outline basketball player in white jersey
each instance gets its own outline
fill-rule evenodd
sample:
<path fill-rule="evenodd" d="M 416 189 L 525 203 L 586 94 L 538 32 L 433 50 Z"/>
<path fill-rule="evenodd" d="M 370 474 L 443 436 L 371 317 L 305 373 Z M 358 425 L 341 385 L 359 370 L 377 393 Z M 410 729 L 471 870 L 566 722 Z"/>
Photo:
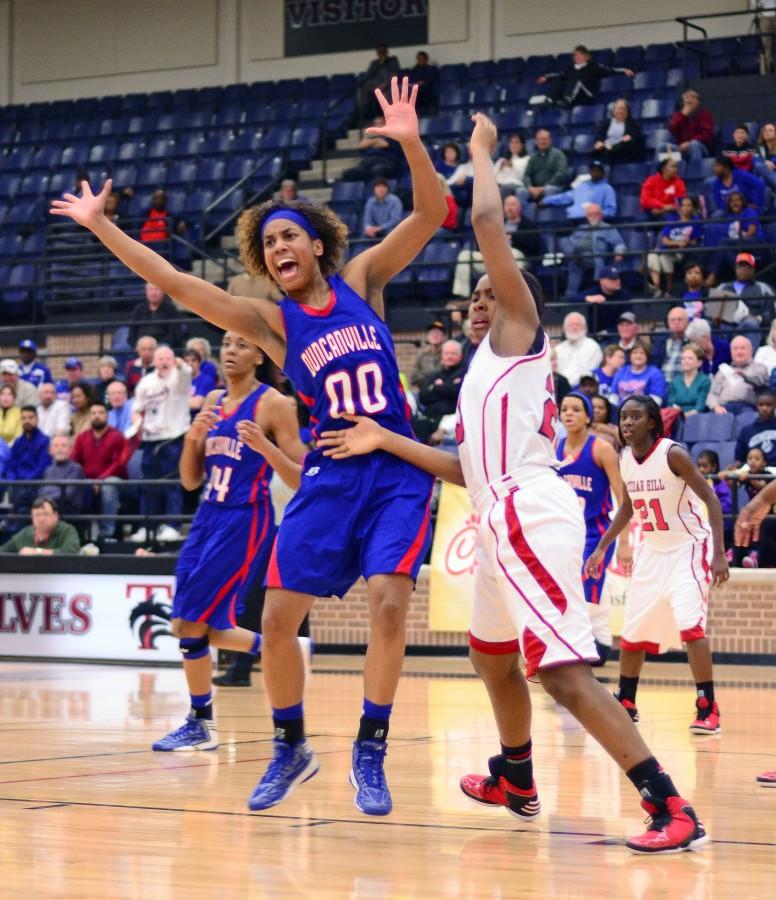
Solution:
<path fill-rule="evenodd" d="M 642 542 L 635 555 L 620 645 L 620 683 L 617 697 L 635 722 L 639 720 L 635 700 L 639 676 L 646 652 L 656 654 L 676 645 L 677 630 L 686 650 L 696 685 L 696 716 L 689 729 L 696 734 L 712 734 L 720 732 L 719 708 L 714 696 L 711 650 L 705 634 L 709 587 L 724 582 L 730 576 L 724 550 L 722 509 L 716 494 L 681 446 L 664 437 L 660 409 L 652 398 L 637 394 L 621 405 L 619 424 L 621 442 L 625 445 L 620 457 L 620 470 L 625 487 L 622 502 L 612 522 L 586 563 L 587 574 L 597 573 L 608 545 L 628 526 L 635 510 L 641 522 Z M 704 521 L 701 503 L 706 503 L 710 523 Z"/>
<path fill-rule="evenodd" d="M 460 786 L 468 797 L 488 806 L 503 807 L 521 819 L 533 819 L 541 811 L 531 761 L 531 705 L 527 682 L 517 663 L 522 650 L 528 677 L 536 676 L 553 698 L 567 708 L 619 764 L 642 796 L 642 804 L 653 820 L 645 833 L 626 842 L 634 853 L 658 854 L 693 849 L 708 841 L 705 830 L 639 735 L 623 707 L 593 676 L 588 662 L 597 658 L 581 580 L 584 522 L 574 490 L 558 476 L 553 445 L 557 409 L 553 392 L 548 339 L 540 325 L 541 289 L 536 279 L 519 271 L 504 236 L 501 199 L 491 160 L 497 137 L 494 125 L 479 113 L 471 140 L 474 180 L 472 222 L 488 275 L 480 279 L 470 306 L 471 333 L 483 336 L 461 389 L 457 430 L 460 458 L 386 431 L 370 420 L 354 416 L 355 428 L 322 434 L 327 454 L 337 459 L 382 448 L 444 479 L 467 487 L 479 514 L 478 565 L 470 638 L 471 658 L 489 693 L 501 742 L 501 752 L 489 760 L 490 775 L 465 775 Z"/>

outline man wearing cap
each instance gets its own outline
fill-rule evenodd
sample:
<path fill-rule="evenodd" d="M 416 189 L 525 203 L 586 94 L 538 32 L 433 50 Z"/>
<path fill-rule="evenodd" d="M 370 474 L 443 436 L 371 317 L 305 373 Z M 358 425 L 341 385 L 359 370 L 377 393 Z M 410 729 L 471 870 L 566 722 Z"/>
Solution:
<path fill-rule="evenodd" d="M 38 389 L 38 426 L 50 439 L 59 434 L 69 435 L 71 426 L 69 405 L 64 401 L 58 399 L 55 385 L 50 382 L 43 382 Z"/>
<path fill-rule="evenodd" d="M 748 307 L 748 314 L 731 323 L 741 331 L 754 331 L 753 337 L 756 337 L 755 347 L 759 346 L 760 342 L 758 329 L 760 325 L 768 327 L 776 311 L 774 303 L 774 291 L 769 285 L 756 279 L 756 259 L 751 253 L 743 252 L 736 255 L 735 266 L 735 279 L 721 285 L 717 291 L 710 292 L 710 298 L 714 295 L 736 297 Z"/>
<path fill-rule="evenodd" d="M 68 357 L 65 362 L 66 377 L 63 379 L 58 379 L 56 383 L 57 398 L 69 403 L 70 393 L 73 386 L 84 381 L 84 373 L 82 361 L 76 357 Z"/>
<path fill-rule="evenodd" d="M 431 374 L 441 367 L 441 348 L 446 336 L 445 326 L 442 321 L 437 319 L 431 322 L 425 337 L 425 350 L 418 354 L 410 377 L 410 383 L 413 389 L 418 392 Z"/>
<path fill-rule="evenodd" d="M 18 348 L 20 356 L 19 373 L 21 379 L 30 383 L 38 389 L 42 383 L 53 381 L 50 369 L 37 359 L 37 345 L 32 339 L 26 339 L 21 341 Z"/>
<path fill-rule="evenodd" d="M 566 214 L 568 219 L 578 221 L 585 218 L 587 206 L 592 203 L 597 205 L 601 210 L 603 218 L 607 219 L 615 216 L 617 212 L 617 198 L 614 189 L 605 178 L 605 169 L 603 163 L 599 160 L 594 160 L 589 167 L 589 178 L 577 178 L 570 190 L 544 197 L 541 202 L 541 206 L 562 206 L 567 207 Z"/>
<path fill-rule="evenodd" d="M 18 363 L 13 359 L 8 358 L 0 361 L 0 386 L 10 386 L 15 396 L 16 406 L 37 406 L 38 396 L 36 388 L 30 383 L 21 379 Z"/>
<path fill-rule="evenodd" d="M 629 311 L 625 311 L 618 316 L 617 323 L 617 328 L 618 340 L 617 345 L 625 354 L 627 364 L 630 359 L 630 352 L 638 339 L 641 328 L 637 321 L 635 313 Z"/>
<path fill-rule="evenodd" d="M 601 271 L 597 287 L 581 293 L 580 297 L 587 305 L 587 316 L 591 331 L 595 333 L 612 331 L 626 309 L 625 305 L 630 299 L 630 293 L 622 287 L 619 270 L 614 267 L 606 267 Z"/>
<path fill-rule="evenodd" d="M 561 241 L 561 247 L 568 260 L 567 268 L 568 276 L 566 299 L 580 299 L 577 295 L 582 287 L 585 271 L 592 269 L 594 277 L 597 281 L 606 267 L 611 265 L 612 257 L 615 263 L 619 262 L 627 249 L 625 242 L 617 229 L 603 221 L 603 213 L 598 203 L 588 203 L 584 211 L 586 222 L 575 230 L 570 237 Z"/>

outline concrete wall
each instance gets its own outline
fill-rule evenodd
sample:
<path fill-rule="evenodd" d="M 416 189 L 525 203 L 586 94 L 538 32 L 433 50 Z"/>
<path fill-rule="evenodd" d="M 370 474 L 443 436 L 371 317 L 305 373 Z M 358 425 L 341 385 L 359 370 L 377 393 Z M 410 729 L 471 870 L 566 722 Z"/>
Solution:
<path fill-rule="evenodd" d="M 0 0 L 0 103 L 21 102 L 182 88 L 363 70 L 374 55 L 372 51 L 282 59 L 283 0 Z M 610 0 L 598 0 L 595 4 L 558 0 L 544 4 L 527 0 L 429 0 L 429 49 L 435 63 L 455 62 L 562 51 L 582 40 L 594 48 L 680 39 L 681 32 L 674 15 L 747 9 L 747 0 L 654 0 L 647 5 Z M 741 33 L 749 29 L 748 15 L 709 25 L 710 34 Z M 417 47 L 402 47 L 396 52 L 403 64 L 410 65 Z"/>

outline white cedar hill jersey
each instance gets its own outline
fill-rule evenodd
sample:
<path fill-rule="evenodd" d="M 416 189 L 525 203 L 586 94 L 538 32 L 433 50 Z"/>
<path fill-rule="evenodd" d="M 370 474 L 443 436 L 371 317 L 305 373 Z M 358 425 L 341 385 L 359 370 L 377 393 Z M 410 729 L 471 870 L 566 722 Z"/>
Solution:
<path fill-rule="evenodd" d="M 558 409 L 556 404 L 549 355 L 549 340 L 544 334 L 540 352 L 522 357 L 500 357 L 493 352 L 489 333 L 483 340 L 472 360 L 463 382 L 459 397 L 456 426 L 456 438 L 459 445 L 459 456 L 468 490 L 474 499 L 490 484 L 508 473 L 519 483 L 520 477 L 543 473 L 553 474 L 558 465 L 553 448 Z"/>
<path fill-rule="evenodd" d="M 640 524 L 644 541 L 659 550 L 668 550 L 689 542 L 711 542 L 711 530 L 704 518 L 702 502 L 683 480 L 672 472 L 668 463 L 668 452 L 675 442 L 660 437 L 646 457 L 640 463 L 636 460 L 630 447 L 624 447 L 620 459 L 620 471 L 633 505 L 634 512 Z"/>

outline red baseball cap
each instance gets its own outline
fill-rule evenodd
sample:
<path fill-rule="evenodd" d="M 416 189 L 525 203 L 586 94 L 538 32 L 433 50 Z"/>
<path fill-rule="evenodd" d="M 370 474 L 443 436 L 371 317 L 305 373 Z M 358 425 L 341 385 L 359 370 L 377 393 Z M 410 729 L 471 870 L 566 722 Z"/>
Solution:
<path fill-rule="evenodd" d="M 739 263 L 744 263 L 752 267 L 752 268 L 756 268 L 756 261 L 754 256 L 750 253 L 743 252 L 738 254 L 735 261 L 737 265 Z"/>

